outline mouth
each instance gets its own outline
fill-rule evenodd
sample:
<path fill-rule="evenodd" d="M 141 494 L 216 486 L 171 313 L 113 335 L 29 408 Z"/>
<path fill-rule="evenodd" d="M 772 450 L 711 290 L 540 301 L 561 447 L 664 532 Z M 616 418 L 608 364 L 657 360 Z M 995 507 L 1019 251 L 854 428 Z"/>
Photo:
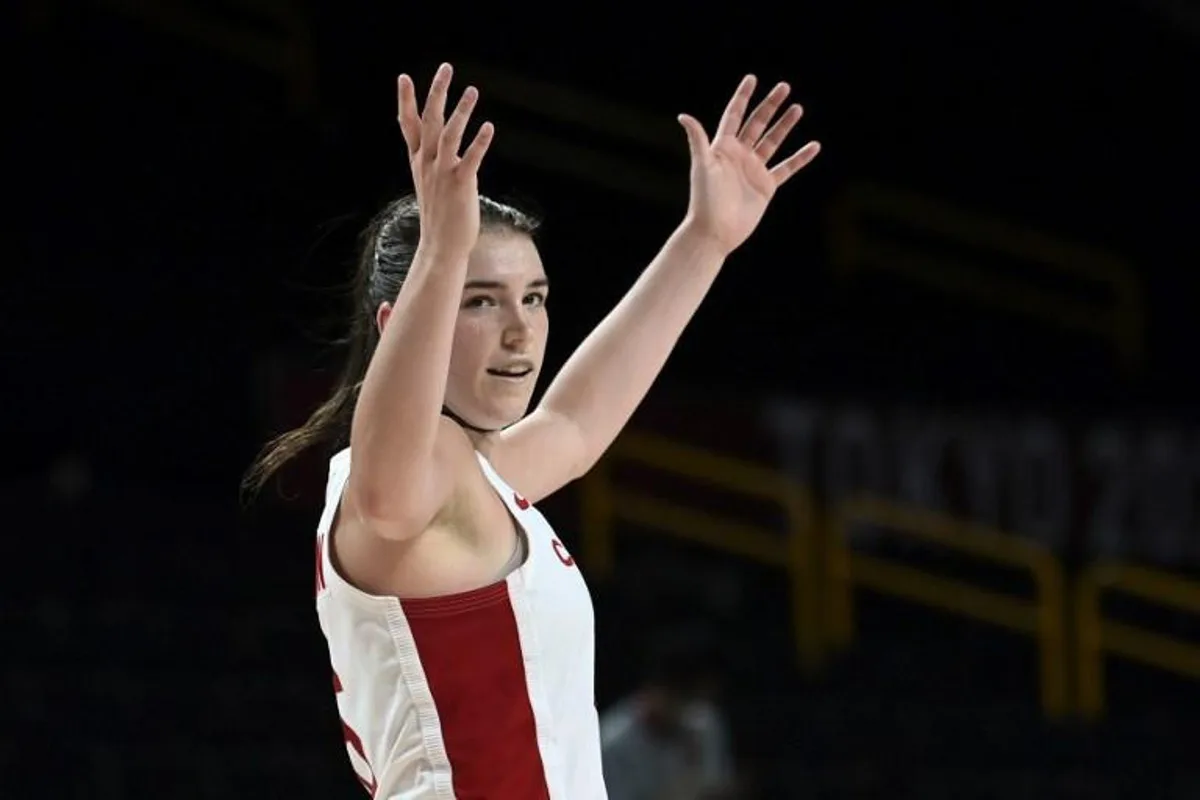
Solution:
<path fill-rule="evenodd" d="M 487 369 L 487 373 L 492 376 L 503 379 L 513 381 L 519 381 L 525 379 L 533 373 L 533 367 L 528 364 L 515 364 L 504 367 Z"/>

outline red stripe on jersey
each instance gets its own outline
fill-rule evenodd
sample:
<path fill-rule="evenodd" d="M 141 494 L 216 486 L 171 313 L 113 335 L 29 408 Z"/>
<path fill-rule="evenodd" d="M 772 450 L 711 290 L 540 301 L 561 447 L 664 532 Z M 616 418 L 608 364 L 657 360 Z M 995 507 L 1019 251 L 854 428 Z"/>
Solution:
<path fill-rule="evenodd" d="M 462 800 L 545 800 L 550 796 L 538 744 L 515 615 L 505 582 L 478 590 L 445 597 L 401 601 L 439 717 L 442 736 L 452 770 L 454 794 Z"/>

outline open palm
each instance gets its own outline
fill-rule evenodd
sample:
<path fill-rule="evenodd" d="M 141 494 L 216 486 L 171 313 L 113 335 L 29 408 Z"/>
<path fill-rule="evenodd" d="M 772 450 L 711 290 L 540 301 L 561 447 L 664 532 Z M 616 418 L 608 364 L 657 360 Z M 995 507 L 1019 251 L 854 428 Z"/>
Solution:
<path fill-rule="evenodd" d="M 770 124 L 790 90 L 786 83 L 777 84 L 747 119 L 746 114 L 757 80 L 751 75 L 744 78 L 728 104 L 711 144 L 700 123 L 688 114 L 680 115 L 679 120 L 687 133 L 691 155 L 691 183 L 689 215 L 693 222 L 718 242 L 727 253 L 742 244 L 756 228 L 778 187 L 812 161 L 821 147 L 815 140 L 773 167 L 767 166 L 804 112 L 794 103 L 774 123 Z"/>

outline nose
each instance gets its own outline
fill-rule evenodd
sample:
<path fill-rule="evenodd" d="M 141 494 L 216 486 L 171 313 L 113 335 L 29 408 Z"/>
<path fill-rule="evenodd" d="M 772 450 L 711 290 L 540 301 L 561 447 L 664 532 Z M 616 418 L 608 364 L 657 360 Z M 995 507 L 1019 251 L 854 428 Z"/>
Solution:
<path fill-rule="evenodd" d="M 526 312 L 523 308 L 512 312 L 502 333 L 502 345 L 509 350 L 524 350 L 532 334 L 532 328 Z"/>

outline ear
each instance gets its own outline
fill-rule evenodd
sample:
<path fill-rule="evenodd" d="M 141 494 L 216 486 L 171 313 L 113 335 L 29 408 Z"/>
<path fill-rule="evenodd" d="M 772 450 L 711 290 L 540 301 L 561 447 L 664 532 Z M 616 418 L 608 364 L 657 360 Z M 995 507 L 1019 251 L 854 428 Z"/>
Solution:
<path fill-rule="evenodd" d="M 385 326 L 390 316 L 393 309 L 392 304 L 386 302 L 382 302 L 377 310 L 375 321 L 379 334 L 382 335 Z"/>

